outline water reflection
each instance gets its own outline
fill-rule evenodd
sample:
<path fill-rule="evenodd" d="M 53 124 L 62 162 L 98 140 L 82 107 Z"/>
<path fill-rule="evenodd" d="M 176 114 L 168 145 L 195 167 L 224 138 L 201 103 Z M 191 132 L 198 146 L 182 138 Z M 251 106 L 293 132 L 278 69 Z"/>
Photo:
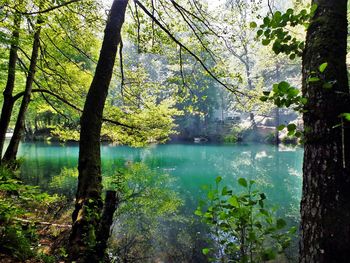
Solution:
<path fill-rule="evenodd" d="M 169 173 L 178 179 L 178 183 L 175 187 L 187 198 L 197 200 L 202 194 L 201 185 L 212 184 L 217 176 L 222 176 L 225 184 L 232 184 L 240 177 L 256 180 L 267 194 L 270 200 L 281 207 L 298 206 L 301 193 L 301 178 L 302 148 L 293 148 L 281 149 L 268 145 L 234 145 L 230 146 L 216 145 L 188 145 L 174 144 L 154 146 L 147 148 L 133 148 L 122 146 L 118 147 L 105 145 L 101 148 L 103 171 L 104 175 L 112 175 L 119 168 L 128 163 L 142 162 L 152 169 L 156 171 Z M 58 175 L 63 167 L 72 168 L 77 166 L 78 148 L 76 144 L 67 145 L 39 143 L 23 143 L 20 148 L 20 154 L 25 160 L 22 166 L 22 176 L 25 181 L 42 187 L 46 190 L 50 189 L 51 178 Z M 61 189 L 53 189 L 59 192 Z"/>
<path fill-rule="evenodd" d="M 174 252 L 180 252 L 193 259 L 202 260 L 200 250 L 204 242 L 201 225 L 193 219 L 193 213 L 200 199 L 205 198 L 206 194 L 201 185 L 212 185 L 217 175 L 223 178 L 223 185 L 229 185 L 235 189 L 239 189 L 235 184 L 238 178 L 242 177 L 255 180 L 260 190 L 267 194 L 268 202 L 279 207 L 279 213 L 295 224 L 298 220 L 299 202 L 301 194 L 301 180 L 302 148 L 279 148 L 268 145 L 211 145 L 171 144 L 169 145 L 156 145 L 146 148 L 132 148 L 124 146 L 117 147 L 105 145 L 101 148 L 103 171 L 105 179 L 114 177 L 119 169 L 141 162 L 156 174 L 167 174 L 176 179 L 176 183 L 168 184 L 171 188 L 183 201 L 183 206 L 178 208 L 174 216 L 159 217 L 153 222 L 158 225 L 152 234 L 144 235 L 150 237 L 146 243 L 154 250 L 154 254 L 160 256 L 163 260 L 167 258 L 171 261 L 172 257 L 185 257 Z M 22 177 L 26 182 L 37 185 L 50 192 L 63 193 L 73 198 L 76 185 L 76 177 L 67 175 L 70 168 L 77 167 L 78 148 L 76 144 L 67 145 L 38 143 L 23 143 L 20 148 L 20 156 L 24 157 L 24 162 L 21 168 Z M 139 218 L 133 224 L 146 231 L 152 220 L 141 215 L 131 214 L 124 214 L 115 225 L 115 229 L 126 228 L 127 218 Z M 125 239 L 127 243 L 136 238 L 129 231 Z M 115 235 L 120 239 L 121 232 L 116 231 Z M 115 249 L 121 245 L 115 244 Z M 115 255 L 121 251 L 115 250 Z"/>

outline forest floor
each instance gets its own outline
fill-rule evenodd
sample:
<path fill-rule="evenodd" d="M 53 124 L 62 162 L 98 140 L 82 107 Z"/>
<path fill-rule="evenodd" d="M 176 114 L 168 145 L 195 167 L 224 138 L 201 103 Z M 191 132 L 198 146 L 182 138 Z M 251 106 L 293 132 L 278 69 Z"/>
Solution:
<path fill-rule="evenodd" d="M 64 261 L 64 259 L 67 255 L 66 249 L 71 225 L 70 226 L 73 204 L 65 198 L 55 195 L 50 195 L 35 187 L 23 184 L 16 173 L 4 167 L 0 167 L 0 262 L 43 262 L 47 263 Z"/>

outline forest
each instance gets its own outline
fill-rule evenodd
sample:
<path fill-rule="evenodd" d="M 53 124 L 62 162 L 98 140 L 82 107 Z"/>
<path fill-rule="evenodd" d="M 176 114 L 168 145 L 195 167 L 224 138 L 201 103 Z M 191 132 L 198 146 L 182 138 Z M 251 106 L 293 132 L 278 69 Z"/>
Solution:
<path fill-rule="evenodd" d="M 165 262 L 204 262 L 348 263 L 350 256 L 350 96 L 347 52 L 350 47 L 348 25 L 350 3 L 344 0 L 84 0 L 0 0 L 0 225 L 0 262 L 75 262 L 79 263 L 116 262 Z"/>

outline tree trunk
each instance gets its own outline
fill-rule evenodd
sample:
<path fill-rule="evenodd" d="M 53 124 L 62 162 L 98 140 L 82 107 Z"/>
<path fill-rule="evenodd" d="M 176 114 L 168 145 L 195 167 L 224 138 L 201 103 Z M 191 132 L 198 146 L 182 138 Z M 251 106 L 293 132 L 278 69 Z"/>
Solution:
<path fill-rule="evenodd" d="M 280 111 L 279 107 L 276 107 L 275 112 L 275 144 L 278 146 L 280 144 L 279 133 L 278 127 L 280 124 Z M 280 75 L 280 71 L 279 64 L 276 64 L 276 77 L 277 81 L 280 81 L 281 76 Z"/>
<path fill-rule="evenodd" d="M 106 258 L 105 251 L 107 247 L 107 242 L 109 238 L 110 234 L 110 229 L 113 222 L 113 216 L 119 204 L 119 198 L 116 191 L 107 191 L 103 210 L 99 226 L 96 237 L 97 244 L 96 247 L 96 254 L 100 260 L 101 259 Z"/>
<path fill-rule="evenodd" d="M 254 132 L 258 131 L 257 130 L 257 125 L 255 120 L 255 116 L 253 112 L 250 112 L 249 115 L 250 116 L 251 126 Z M 256 136 L 256 134 L 253 135 Z"/>
<path fill-rule="evenodd" d="M 254 87 L 251 77 L 250 67 L 249 63 L 250 64 L 248 53 L 247 46 L 244 46 L 245 50 L 245 56 L 246 58 L 245 62 L 243 59 L 240 61 L 244 61 L 244 63 L 246 70 L 246 74 L 248 85 L 248 89 L 253 91 Z M 257 131 L 257 127 L 255 119 L 255 115 L 252 110 L 250 113 L 249 112 L 251 122 L 251 126 L 254 132 L 254 137 L 256 137 L 257 136 L 256 131 Z"/>
<path fill-rule="evenodd" d="M 41 25 L 42 21 L 40 17 L 38 17 L 35 34 L 34 33 L 34 38 L 31 57 L 29 69 L 27 76 L 25 89 L 23 97 L 17 119 L 14 131 L 8 147 L 3 157 L 3 161 L 9 163 L 13 163 L 16 159 L 17 154 L 20 141 L 23 136 L 25 120 L 25 115 L 27 111 L 30 100 L 33 83 L 36 70 L 36 66 L 38 57 L 40 42 L 40 37 Z"/>
<path fill-rule="evenodd" d="M 2 155 L 6 134 L 10 121 L 12 113 L 14 102 L 12 93 L 14 88 L 15 80 L 16 68 L 16 64 L 18 57 L 17 53 L 18 49 L 19 36 L 19 32 L 21 20 L 21 16 L 15 12 L 14 17 L 14 28 L 12 34 L 10 52 L 9 56 L 8 75 L 7 81 L 5 89 L 3 93 L 4 99 L 1 113 L 0 124 L 0 158 Z M 1 157 L 0 162 L 1 164 Z"/>
<path fill-rule="evenodd" d="M 280 124 L 280 114 L 279 109 L 277 106 L 275 109 L 275 144 L 278 146 L 280 142 L 279 136 L 279 132 L 278 128 Z"/>
<path fill-rule="evenodd" d="M 113 70 L 118 45 L 121 40 L 121 30 L 125 15 L 126 7 L 129 0 L 114 0 L 113 4 L 111 8 L 106 26 L 104 38 L 99 58 L 94 77 L 89 90 L 80 122 L 81 126 L 80 140 L 78 190 L 77 188 L 75 210 L 72 215 L 73 225 L 70 240 L 70 260 L 80 262 L 93 262 L 98 260 L 94 257 L 95 253 L 96 239 L 96 233 L 100 220 L 102 205 L 101 195 L 102 187 L 101 180 L 100 135 L 102 120 L 103 110 Z"/>
<path fill-rule="evenodd" d="M 349 262 L 350 256 L 350 173 L 349 169 L 350 163 L 350 136 L 349 124 L 339 117 L 341 113 L 350 112 L 349 92 L 346 63 L 347 35 L 347 0 L 312 0 L 318 7 L 307 32 L 306 46 L 303 56 L 303 96 L 308 99 L 304 116 L 305 137 L 303 175 L 303 194 L 301 204 L 301 225 L 300 262 L 311 263 Z M 312 82 L 307 81 L 312 71 L 318 71 L 319 66 L 325 62 L 329 63 L 323 75 L 326 81 L 336 81 L 332 88 L 323 88 L 324 81 Z"/>

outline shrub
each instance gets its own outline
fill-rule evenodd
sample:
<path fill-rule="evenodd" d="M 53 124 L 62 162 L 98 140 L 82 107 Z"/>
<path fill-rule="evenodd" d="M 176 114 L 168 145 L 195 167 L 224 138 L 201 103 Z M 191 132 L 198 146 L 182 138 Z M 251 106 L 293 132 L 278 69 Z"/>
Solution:
<path fill-rule="evenodd" d="M 219 187 L 221 177 L 216 178 L 216 187 L 208 192 L 208 203 L 202 201 L 195 212 L 195 214 L 201 217 L 203 221 L 211 227 L 212 231 L 212 235 L 217 245 L 217 248 L 203 248 L 203 253 L 210 255 L 211 261 L 230 262 L 262 262 L 268 260 L 275 259 L 278 253 L 283 252 L 290 244 L 292 236 L 297 229 L 293 228 L 287 231 L 282 231 L 286 227 L 286 223 L 283 219 L 275 217 L 273 211 L 265 206 L 266 197 L 265 194 L 253 189 L 254 181 L 252 180 L 248 181 L 243 178 L 238 179 L 238 184 L 245 190 L 241 193 L 237 194 L 226 186 L 221 189 Z"/>
<path fill-rule="evenodd" d="M 224 136 L 223 141 L 226 143 L 235 143 L 241 140 L 241 134 L 243 130 L 239 127 L 238 126 L 234 126 L 231 130 L 230 134 Z"/>
<path fill-rule="evenodd" d="M 50 207 L 59 200 L 57 196 L 51 196 L 46 193 L 43 193 L 36 187 L 26 185 L 16 177 L 15 172 L 4 167 L 0 166 L 0 237 L 0 251 L 10 255 L 19 260 L 23 261 L 35 256 L 35 252 L 32 248 L 37 244 L 38 238 L 36 234 L 36 228 L 30 223 L 30 220 L 23 220 L 20 218 L 36 218 L 40 215 L 45 214 Z"/>

